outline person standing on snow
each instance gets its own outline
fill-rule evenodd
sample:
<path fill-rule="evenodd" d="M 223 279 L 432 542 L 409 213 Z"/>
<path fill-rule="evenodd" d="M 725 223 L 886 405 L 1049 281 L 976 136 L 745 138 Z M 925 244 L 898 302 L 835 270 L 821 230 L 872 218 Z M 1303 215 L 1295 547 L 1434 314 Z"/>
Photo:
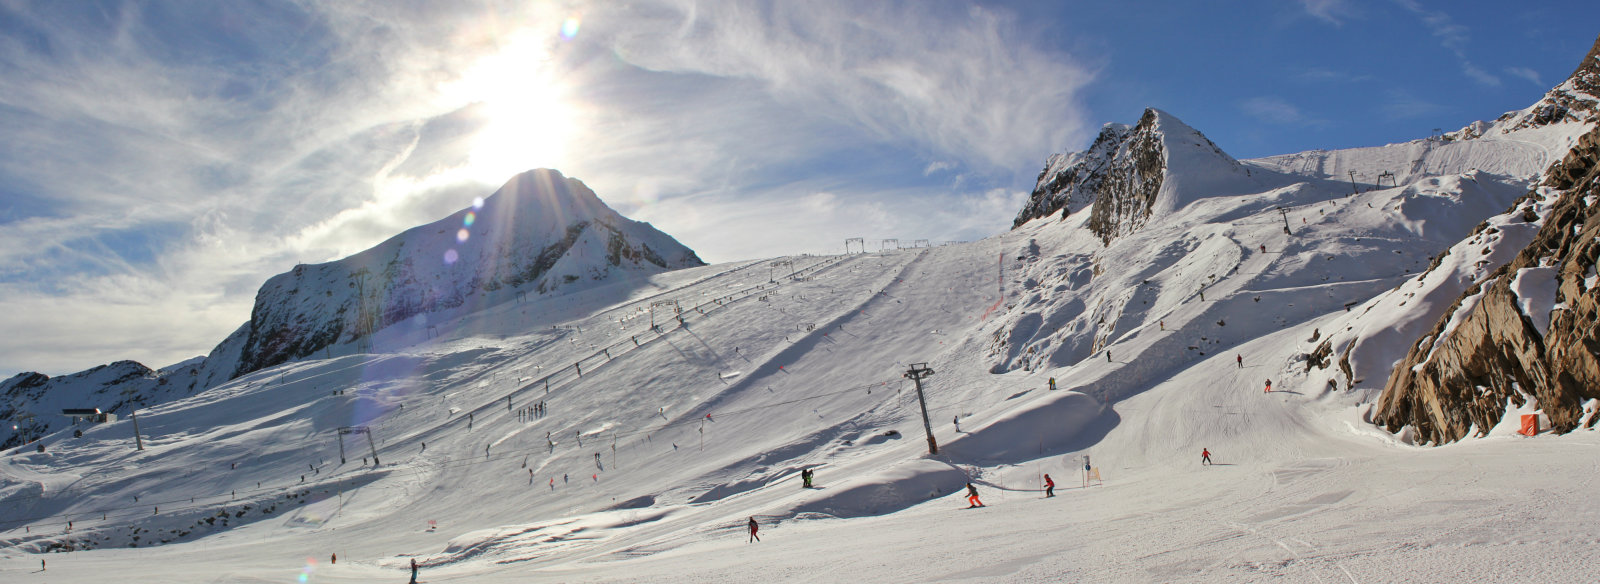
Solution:
<path fill-rule="evenodd" d="M 1240 354 L 1236 356 L 1236 360 L 1238 365 L 1238 368 L 1242 368 L 1242 354 Z"/>
<path fill-rule="evenodd" d="M 1044 474 L 1043 479 L 1044 477 L 1045 484 L 1044 485 L 1047 498 L 1053 497 L 1053 490 L 1055 487 L 1055 483 L 1048 474 Z"/>
<path fill-rule="evenodd" d="M 750 539 L 747 543 L 750 543 L 760 541 L 758 534 L 757 536 L 758 528 L 758 524 L 752 515 L 748 522 L 748 527 Z"/>
<path fill-rule="evenodd" d="M 1270 379 L 1266 379 L 1264 392 L 1270 393 L 1272 390 L 1272 384 Z"/>
<path fill-rule="evenodd" d="M 955 427 L 955 432 L 960 433 L 961 431 L 959 425 L 959 415 L 955 415 L 953 419 L 953 423 Z"/>
<path fill-rule="evenodd" d="M 1209 450 L 1203 447 L 1202 452 L 1202 465 L 1211 465 L 1212 463 L 1210 456 Z"/>
<path fill-rule="evenodd" d="M 1054 391 L 1056 388 L 1056 381 L 1054 377 L 1049 377 L 1049 390 Z"/>
<path fill-rule="evenodd" d="M 411 575 L 410 584 L 417 584 L 419 566 L 416 560 L 413 557 L 410 561 Z"/>
<path fill-rule="evenodd" d="M 978 492 L 972 483 L 968 482 L 966 486 L 969 494 L 968 499 L 970 505 L 969 508 L 983 507 L 984 505 L 979 498 Z"/>

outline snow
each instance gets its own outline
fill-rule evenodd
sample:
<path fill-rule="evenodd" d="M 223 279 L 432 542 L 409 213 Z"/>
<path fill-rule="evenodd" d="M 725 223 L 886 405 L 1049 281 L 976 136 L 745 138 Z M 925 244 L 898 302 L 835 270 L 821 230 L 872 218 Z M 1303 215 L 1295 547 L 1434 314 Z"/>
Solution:
<path fill-rule="evenodd" d="M 1600 509 L 1571 503 L 1592 498 L 1592 457 L 1600 432 L 1521 438 L 1494 427 L 1487 438 L 1425 449 L 1372 427 L 1363 416 L 1394 362 L 1467 290 L 1509 260 L 1539 229 L 1510 207 L 1539 170 L 1550 127 L 1456 142 L 1306 154 L 1318 171 L 1293 170 L 1286 157 L 1243 162 L 1250 175 L 1177 159 L 1226 154 L 1182 150 L 1177 124 L 1162 124 L 1180 191 L 1142 227 L 1105 244 L 1074 214 L 965 244 L 838 256 L 799 256 L 692 268 L 596 283 L 581 290 L 431 313 L 398 322 L 370 337 L 139 410 L 144 450 L 134 450 L 131 419 L 46 435 L 44 453 L 21 447 L 0 456 L 0 578 L 8 582 L 400 581 L 416 558 L 426 582 L 1071 581 L 1587 581 L 1600 554 Z M 1422 160 L 1390 187 L 1353 192 L 1340 168 L 1376 169 L 1422 151 Z M 921 383 L 939 454 L 930 456 L 915 386 L 904 374 L 915 363 L 936 371 Z M 1354 370 L 1307 367 L 1307 355 L 1325 340 Z M 1518 297 L 1538 302 L 1546 274 L 1518 274 Z M 965 510 L 964 483 L 975 483 L 988 507 Z M 748 544 L 743 525 L 755 516 L 763 542 Z M 1104 483 L 1082 486 L 1086 455 Z M 1059 484 L 1053 500 L 1038 493 L 1045 472 Z M 816 470 L 817 488 L 801 488 L 800 470 Z M 1214 452 L 1215 466 L 1199 466 L 1200 448 Z M 523 414 L 534 403 L 547 404 L 546 416 Z M 681 315 L 655 305 L 676 299 Z"/>
<path fill-rule="evenodd" d="M 1555 299 L 1558 286 L 1559 269 L 1555 267 L 1544 266 L 1519 269 L 1509 287 L 1517 298 L 1520 311 L 1529 318 L 1541 337 L 1548 334 L 1552 311 L 1556 307 Z"/>

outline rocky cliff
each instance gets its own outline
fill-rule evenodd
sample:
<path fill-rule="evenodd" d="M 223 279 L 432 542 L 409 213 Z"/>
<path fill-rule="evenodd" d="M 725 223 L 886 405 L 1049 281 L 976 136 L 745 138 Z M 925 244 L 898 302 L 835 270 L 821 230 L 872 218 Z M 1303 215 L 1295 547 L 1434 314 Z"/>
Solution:
<path fill-rule="evenodd" d="M 1443 443 L 1486 432 L 1499 422 L 1509 404 L 1524 406 L 1530 399 L 1547 415 L 1555 432 L 1567 432 L 1580 425 L 1585 400 L 1600 398 L 1600 337 L 1596 337 L 1596 323 L 1600 321 L 1600 277 L 1595 274 L 1600 254 L 1600 148 L 1600 129 L 1583 135 L 1565 158 L 1548 170 L 1544 184 L 1516 204 L 1526 222 L 1543 222 L 1532 242 L 1481 284 L 1468 289 L 1393 369 L 1380 398 L 1372 421 L 1395 433 L 1410 425 L 1418 443 Z"/>
<path fill-rule="evenodd" d="M 1051 156 L 1030 198 L 1014 221 L 1013 228 L 1060 211 L 1063 217 L 1093 205 L 1087 225 L 1104 243 L 1140 228 L 1154 213 L 1173 210 L 1198 198 L 1235 193 L 1250 175 L 1244 167 L 1196 130 L 1166 112 L 1149 107 L 1133 127 L 1113 123 L 1105 126 L 1088 150 Z"/>

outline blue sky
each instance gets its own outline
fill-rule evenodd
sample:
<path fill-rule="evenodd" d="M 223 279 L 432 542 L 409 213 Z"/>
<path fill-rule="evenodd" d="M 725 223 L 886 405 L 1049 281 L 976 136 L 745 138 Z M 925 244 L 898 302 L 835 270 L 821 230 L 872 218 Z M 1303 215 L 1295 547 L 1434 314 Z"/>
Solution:
<path fill-rule="evenodd" d="M 1239 158 L 1404 141 L 1527 106 L 1570 73 L 1600 33 L 1600 4 L 1556 1 L 1525 9 L 1509 3 L 1327 0 L 1271 1 L 752 2 L 673 0 L 617 2 L 241 2 L 0 2 L 0 331 L 0 376 L 35 369 L 55 376 L 123 358 L 158 367 L 204 353 L 245 320 L 260 282 L 299 263 L 333 260 L 466 206 L 520 170 L 549 166 L 583 180 L 622 213 L 654 224 L 714 262 L 782 254 L 839 252 L 845 237 L 974 240 L 1006 230 L 1049 154 L 1084 147 L 1103 122 L 1133 123 L 1145 106 L 1165 108 Z"/>

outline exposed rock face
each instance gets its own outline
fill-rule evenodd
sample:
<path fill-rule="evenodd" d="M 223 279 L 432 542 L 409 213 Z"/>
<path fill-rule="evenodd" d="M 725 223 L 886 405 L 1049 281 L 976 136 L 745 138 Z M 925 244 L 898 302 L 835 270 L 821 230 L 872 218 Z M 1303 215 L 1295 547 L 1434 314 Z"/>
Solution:
<path fill-rule="evenodd" d="M 1087 151 L 1051 156 L 1029 200 L 1015 220 L 1013 228 L 1060 211 L 1063 218 L 1093 204 L 1088 226 L 1104 243 L 1141 228 L 1155 211 L 1175 209 L 1197 198 L 1227 194 L 1247 182 L 1248 172 L 1207 138 L 1168 113 L 1147 108 L 1136 125 L 1107 124 Z"/>
<path fill-rule="evenodd" d="M 1113 162 L 1113 158 L 1132 129 L 1129 125 L 1105 124 L 1098 136 L 1087 150 L 1080 152 L 1054 154 L 1048 160 L 1027 203 L 1014 221 L 1013 228 L 1030 220 L 1060 211 L 1063 217 L 1081 210 L 1094 202 Z"/>
<path fill-rule="evenodd" d="M 1419 442 L 1443 443 L 1457 440 L 1475 431 L 1481 435 L 1500 421 L 1508 402 L 1523 406 L 1530 397 L 1538 403 L 1556 432 L 1567 432 L 1580 425 L 1584 400 L 1600 397 L 1600 343 L 1595 324 L 1600 321 L 1600 282 L 1594 275 L 1600 252 L 1600 146 L 1600 129 L 1585 134 L 1562 161 L 1552 167 L 1543 186 L 1519 202 L 1526 220 L 1544 222 L 1533 241 L 1482 285 L 1467 290 L 1393 371 L 1380 398 L 1373 420 L 1394 433 L 1410 424 Z M 1538 198 L 1558 197 L 1548 208 L 1533 204 Z"/>
<path fill-rule="evenodd" d="M 1146 109 L 1140 120 L 1118 151 L 1100 186 L 1088 226 L 1106 243 L 1118 235 L 1136 229 L 1146 221 L 1160 191 L 1166 170 L 1166 152 L 1160 135 L 1156 129 L 1157 114 L 1155 109 Z"/>
<path fill-rule="evenodd" d="M 704 264 L 694 252 L 648 224 L 627 219 L 605 205 L 586 185 L 552 170 L 541 169 L 520 174 L 476 207 L 462 210 L 437 222 L 410 229 L 366 251 L 326 264 L 302 265 L 268 280 L 258 292 L 250 321 L 217 346 L 208 357 L 201 384 L 208 387 L 248 373 L 312 354 L 329 346 L 358 339 L 413 316 L 459 308 L 471 303 L 489 305 L 519 291 L 542 294 L 558 290 L 574 291 L 619 277 L 633 277 Z"/>

